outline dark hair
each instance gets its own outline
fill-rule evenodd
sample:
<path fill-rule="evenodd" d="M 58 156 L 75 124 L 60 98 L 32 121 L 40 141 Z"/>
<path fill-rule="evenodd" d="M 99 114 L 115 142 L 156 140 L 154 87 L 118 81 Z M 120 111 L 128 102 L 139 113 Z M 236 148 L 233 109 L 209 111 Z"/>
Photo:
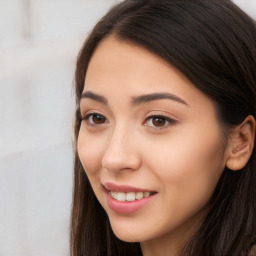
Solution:
<path fill-rule="evenodd" d="M 120 40 L 129 41 L 146 48 L 164 59 L 180 71 L 200 90 L 210 97 L 215 102 L 222 127 L 228 127 L 240 124 L 249 114 L 255 118 L 256 98 L 256 22 L 229 0 L 127 0 L 115 6 L 99 21 L 85 42 L 78 57 L 75 78 L 77 106 L 75 129 L 75 136 L 76 142 L 81 123 L 79 105 L 80 96 L 83 90 L 86 71 L 90 60 L 99 43 L 109 35 L 113 35 Z M 182 255 L 237 256 L 248 254 L 250 248 L 256 241 L 256 157 L 254 148 L 251 158 L 243 169 L 237 172 L 233 172 L 225 168 L 212 197 L 209 211 L 198 231 L 193 236 L 184 247 Z M 87 177 L 76 152 L 75 153 L 75 172 L 70 239 L 72 256 L 129 255 L 142 255 L 139 244 L 120 241 L 112 232 L 107 215 L 95 197 Z"/>

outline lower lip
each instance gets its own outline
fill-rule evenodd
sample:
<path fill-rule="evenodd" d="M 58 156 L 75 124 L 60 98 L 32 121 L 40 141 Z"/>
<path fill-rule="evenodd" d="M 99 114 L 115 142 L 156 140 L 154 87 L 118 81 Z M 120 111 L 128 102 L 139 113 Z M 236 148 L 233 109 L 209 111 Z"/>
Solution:
<path fill-rule="evenodd" d="M 135 212 L 144 206 L 148 203 L 154 198 L 156 194 L 153 194 L 148 197 L 139 200 L 131 201 L 127 201 L 121 202 L 123 201 L 118 201 L 111 196 L 109 191 L 106 191 L 107 201 L 107 203 L 110 209 L 115 212 L 121 214 L 126 214 Z"/>

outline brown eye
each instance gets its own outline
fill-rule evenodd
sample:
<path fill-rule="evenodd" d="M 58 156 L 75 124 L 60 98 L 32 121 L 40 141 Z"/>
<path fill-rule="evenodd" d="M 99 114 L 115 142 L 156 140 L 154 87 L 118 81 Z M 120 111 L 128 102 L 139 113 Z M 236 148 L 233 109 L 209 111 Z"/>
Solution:
<path fill-rule="evenodd" d="M 105 123 L 106 119 L 104 116 L 98 114 L 94 114 L 92 117 L 93 122 L 96 124 L 101 124 Z"/>
<path fill-rule="evenodd" d="M 168 117 L 162 116 L 151 116 L 149 117 L 148 117 L 145 124 L 148 126 L 152 127 L 156 129 L 158 128 L 159 129 L 167 127 L 175 123 L 176 121 Z"/>
<path fill-rule="evenodd" d="M 93 125 L 100 125 L 106 123 L 107 120 L 106 117 L 100 114 L 96 113 L 90 113 L 92 114 L 88 114 L 85 118 L 85 120 L 89 123 Z"/>
<path fill-rule="evenodd" d="M 160 127 L 165 126 L 166 123 L 166 119 L 165 119 L 161 117 L 153 117 L 152 120 L 152 124 L 157 127 Z"/>

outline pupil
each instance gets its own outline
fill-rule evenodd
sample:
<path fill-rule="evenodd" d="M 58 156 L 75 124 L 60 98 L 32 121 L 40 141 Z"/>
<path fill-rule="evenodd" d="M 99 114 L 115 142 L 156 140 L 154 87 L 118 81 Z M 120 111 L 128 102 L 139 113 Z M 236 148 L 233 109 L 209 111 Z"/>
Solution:
<path fill-rule="evenodd" d="M 153 117 L 153 122 L 154 126 L 161 126 L 165 125 L 165 119 L 163 118 L 155 117 L 154 119 Z"/>
<path fill-rule="evenodd" d="M 99 115 L 93 115 L 93 122 L 96 124 L 101 124 L 105 122 L 105 118 L 103 116 Z"/>

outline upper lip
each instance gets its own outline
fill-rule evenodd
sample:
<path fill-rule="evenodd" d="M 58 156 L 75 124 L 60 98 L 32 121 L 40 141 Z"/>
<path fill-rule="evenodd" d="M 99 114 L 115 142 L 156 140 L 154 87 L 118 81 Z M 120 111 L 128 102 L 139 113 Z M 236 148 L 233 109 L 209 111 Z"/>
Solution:
<path fill-rule="evenodd" d="M 127 185 L 120 185 L 109 182 L 105 183 L 102 185 L 104 186 L 106 190 L 110 191 L 121 192 L 153 192 L 155 191 L 151 191 L 151 190 L 138 188 Z"/>

